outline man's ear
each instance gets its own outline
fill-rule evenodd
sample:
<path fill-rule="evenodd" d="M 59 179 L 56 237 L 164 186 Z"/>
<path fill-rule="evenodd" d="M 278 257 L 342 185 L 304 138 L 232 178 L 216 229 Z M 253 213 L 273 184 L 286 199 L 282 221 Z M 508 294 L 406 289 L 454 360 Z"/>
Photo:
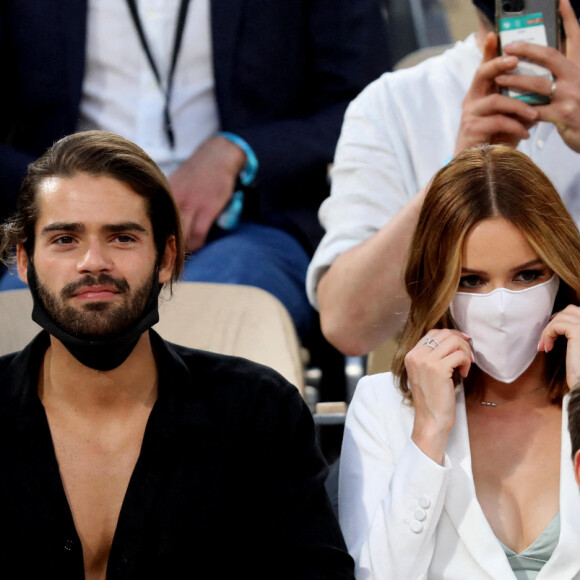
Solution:
<path fill-rule="evenodd" d="M 163 284 L 171 279 L 176 258 L 177 251 L 176 250 L 176 241 L 175 236 L 168 236 L 163 257 L 161 259 L 159 267 L 159 283 Z"/>
<path fill-rule="evenodd" d="M 17 245 L 17 269 L 19 277 L 24 283 L 28 284 L 27 275 L 27 271 L 29 262 L 29 258 L 27 253 L 22 243 Z"/>
<path fill-rule="evenodd" d="M 580 450 L 579 450 L 575 453 L 574 460 L 574 472 L 577 484 L 580 488 Z"/>

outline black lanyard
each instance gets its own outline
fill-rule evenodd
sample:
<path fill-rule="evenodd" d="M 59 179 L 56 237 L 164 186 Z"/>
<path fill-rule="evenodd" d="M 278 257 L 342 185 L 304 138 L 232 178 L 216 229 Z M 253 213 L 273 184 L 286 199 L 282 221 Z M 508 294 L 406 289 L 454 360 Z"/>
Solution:
<path fill-rule="evenodd" d="M 167 81 L 167 87 L 164 89 L 160 74 L 153 57 L 143 29 L 142 23 L 137 10 L 136 0 L 126 0 L 143 49 L 146 55 L 159 87 L 164 94 L 165 99 L 164 110 L 164 127 L 171 149 L 174 149 L 175 144 L 175 140 L 170 111 L 170 103 L 172 91 L 174 74 L 179 53 L 189 4 L 190 0 L 181 0 L 175 34 L 173 50 L 170 68 Z"/>

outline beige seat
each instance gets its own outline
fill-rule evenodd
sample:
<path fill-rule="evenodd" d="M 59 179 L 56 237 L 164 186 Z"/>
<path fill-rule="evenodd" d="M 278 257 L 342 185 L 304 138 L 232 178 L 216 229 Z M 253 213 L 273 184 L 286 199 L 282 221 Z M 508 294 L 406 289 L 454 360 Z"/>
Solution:
<path fill-rule="evenodd" d="M 160 321 L 154 328 L 167 340 L 190 347 L 203 349 L 225 354 L 241 356 L 274 368 L 304 393 L 304 379 L 299 342 L 291 319 L 285 308 L 275 297 L 264 291 L 253 287 L 216 284 L 180 282 L 174 286 L 172 298 L 162 298 L 160 305 Z M 0 292 L 0 355 L 22 349 L 41 329 L 31 320 L 32 300 L 29 290 Z"/>
<path fill-rule="evenodd" d="M 13 290 L 0 293 L 0 355 L 21 350 L 41 329 L 37 324 L 32 321 L 31 316 L 32 308 L 33 304 L 31 295 L 28 289 Z"/>
<path fill-rule="evenodd" d="M 167 300 L 162 299 L 160 305 L 160 321 L 155 328 L 166 340 L 187 346 L 225 354 L 241 356 L 275 369 L 304 393 L 304 377 L 299 341 L 292 321 L 287 311 L 280 301 L 266 291 L 254 287 L 237 285 L 181 282 L 173 286 L 173 297 Z"/>

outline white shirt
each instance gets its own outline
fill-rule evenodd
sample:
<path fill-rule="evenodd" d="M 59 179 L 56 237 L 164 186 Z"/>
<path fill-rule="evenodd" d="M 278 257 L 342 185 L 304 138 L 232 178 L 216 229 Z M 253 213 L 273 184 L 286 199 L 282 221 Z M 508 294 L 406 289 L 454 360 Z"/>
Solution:
<path fill-rule="evenodd" d="M 347 415 L 341 457 L 339 477 L 339 519 L 348 549 L 355 560 L 357 580 L 467 580 L 515 580 L 515 575 L 477 499 L 473 477 L 464 394 L 461 389 L 456 395 L 456 419 L 447 443 L 444 466 L 435 463 L 411 441 L 415 409 L 405 404 L 390 372 L 363 378 L 358 385 Z M 580 577 L 580 495 L 574 476 L 565 397 L 562 411 L 559 490 L 561 525 L 559 541 L 551 557 L 538 574 L 538 580 L 567 580 Z"/>
<path fill-rule="evenodd" d="M 112 131 L 140 145 L 160 166 L 168 176 L 205 140 L 219 130 L 219 123 L 214 84 L 209 0 L 194 0 L 190 2 L 174 78 L 170 111 L 174 127 L 176 149 L 171 151 L 164 128 L 163 113 L 165 97 L 158 85 L 140 41 L 125 0 L 89 0 L 85 75 L 78 130 L 101 129 Z M 169 72 L 180 0 L 137 0 L 138 11 L 154 60 L 165 86 Z"/>
<path fill-rule="evenodd" d="M 331 195 L 320 205 L 319 218 L 326 233 L 311 262 L 307 277 L 307 290 L 311 303 L 317 308 L 316 289 L 319 279 L 340 254 L 371 237 L 392 219 L 433 176 L 453 154 L 459 127 L 463 100 L 482 58 L 474 34 L 442 54 L 427 60 L 412 68 L 385 74 L 368 86 L 351 104 L 347 110 L 331 174 L 332 184 Z M 518 149 L 529 156 L 550 178 L 576 222 L 580 224 L 580 155 L 568 148 L 552 123 L 540 123 L 530 131 L 530 138 L 520 142 Z"/>

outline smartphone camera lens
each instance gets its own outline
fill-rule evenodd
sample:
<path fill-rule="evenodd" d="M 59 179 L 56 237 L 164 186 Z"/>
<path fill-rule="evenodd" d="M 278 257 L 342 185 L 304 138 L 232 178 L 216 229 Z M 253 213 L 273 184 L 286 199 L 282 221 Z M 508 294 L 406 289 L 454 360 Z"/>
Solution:
<path fill-rule="evenodd" d="M 523 11 L 524 7 L 524 0 L 503 0 L 502 7 L 504 12 L 519 12 Z"/>

